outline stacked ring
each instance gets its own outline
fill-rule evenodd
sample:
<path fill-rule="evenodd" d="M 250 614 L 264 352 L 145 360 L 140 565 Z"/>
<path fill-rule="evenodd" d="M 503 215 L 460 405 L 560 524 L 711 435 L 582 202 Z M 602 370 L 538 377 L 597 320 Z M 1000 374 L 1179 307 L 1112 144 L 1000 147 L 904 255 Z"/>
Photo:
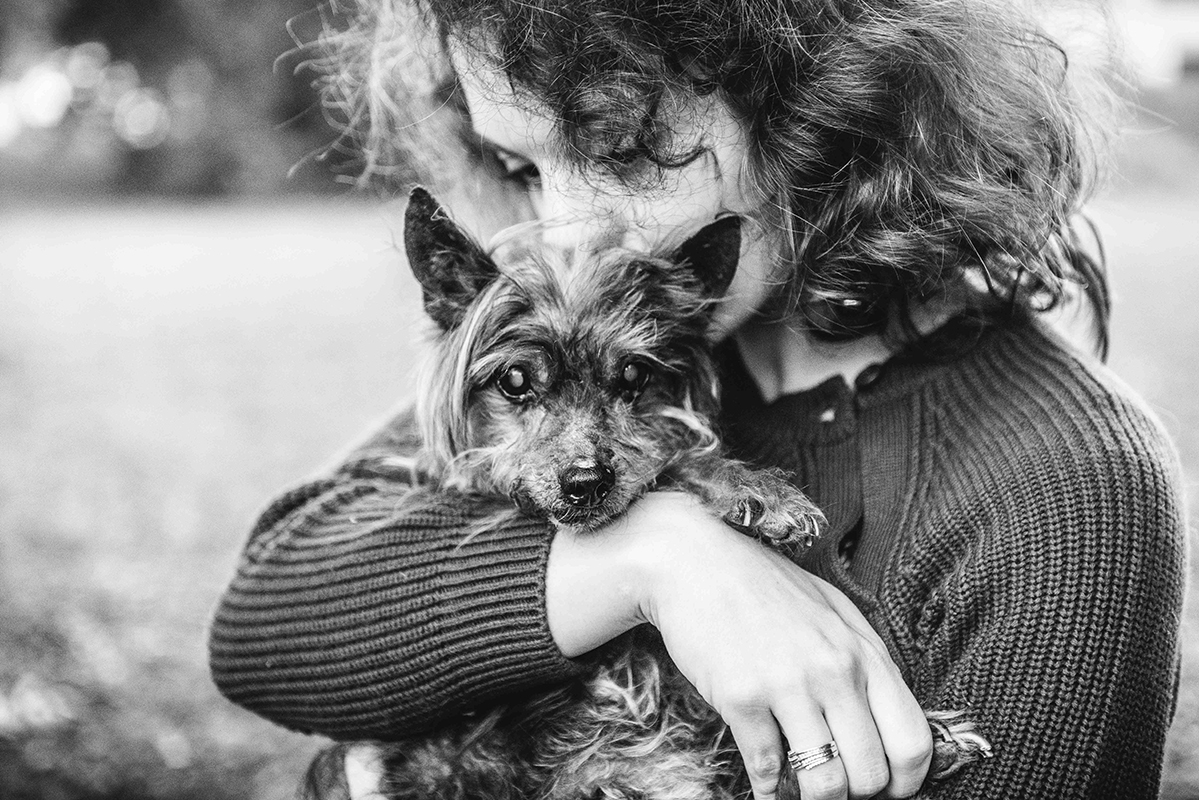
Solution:
<path fill-rule="evenodd" d="M 789 750 L 787 754 L 788 761 L 793 771 L 809 770 L 835 759 L 839 756 L 839 750 L 835 742 L 830 742 L 824 745 L 801 751 Z"/>

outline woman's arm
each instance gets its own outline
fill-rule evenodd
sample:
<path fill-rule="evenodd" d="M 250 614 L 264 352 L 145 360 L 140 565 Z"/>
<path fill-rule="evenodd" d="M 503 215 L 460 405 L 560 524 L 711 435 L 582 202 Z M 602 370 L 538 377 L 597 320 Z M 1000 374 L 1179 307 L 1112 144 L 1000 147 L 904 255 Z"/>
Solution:
<path fill-rule="evenodd" d="M 930 787 L 929 798 L 1049 797 L 1058 798 L 1156 798 L 1166 732 L 1173 716 L 1178 664 L 1178 630 L 1185 577 L 1183 520 L 1174 458 L 1158 434 L 1128 425 L 1122 439 L 1108 439 L 1110 450 L 1093 457 L 1076 445 L 1069 460 L 1045 457 L 1003 488 L 1005 515 L 966 513 L 955 524 L 986 526 L 977 548 L 934 592 L 916 627 L 928 636 L 914 645 L 919 657 L 908 669 L 911 685 L 927 708 L 967 708 L 993 746 L 995 758 L 974 764 L 943 785 Z M 955 520 L 940 521 L 952 530 Z"/>
<path fill-rule="evenodd" d="M 843 757 L 801 777 L 806 798 L 837 798 L 889 789 L 900 797 L 916 790 L 927 768 L 931 742 L 924 719 L 877 636 L 845 596 L 766 547 L 728 528 L 687 494 L 653 493 L 634 504 L 629 513 L 600 532 L 553 532 L 543 523 L 519 518 L 482 535 L 467 535 L 489 508 L 456 504 L 452 495 L 415 505 L 404 455 L 416 444 L 408 420 L 401 418 L 365 445 L 330 477 L 309 483 L 281 497 L 265 512 L 251 537 L 234 580 L 221 600 L 211 634 L 213 676 L 226 696 L 280 724 L 341 739 L 392 739 L 431 728 L 461 711 L 578 674 L 580 666 L 572 660 L 646 620 L 656 625 L 681 669 L 729 723 L 743 752 L 757 798 L 772 798 L 784 759 L 783 731 L 797 750 L 837 740 Z"/>
<path fill-rule="evenodd" d="M 210 665 L 215 682 L 228 698 L 286 727 L 341 739 L 394 738 L 427 729 L 457 713 L 521 689 L 561 681 L 580 670 L 556 648 L 544 621 L 544 571 L 552 534 L 547 524 L 518 517 L 498 529 L 470 537 L 471 527 L 498 508 L 456 503 L 453 496 L 428 504 L 411 504 L 412 481 L 403 457 L 419 446 L 410 415 L 404 413 L 354 453 L 329 477 L 311 481 L 281 496 L 264 512 L 247 543 L 236 574 L 217 606 L 210 637 Z"/>
<path fill-rule="evenodd" d="M 641 620 L 655 624 L 677 666 L 729 725 L 744 759 L 756 800 L 775 798 L 787 748 L 801 750 L 837 741 L 842 757 L 797 776 L 804 800 L 878 795 L 907 797 L 918 789 L 928 768 L 932 744 L 928 724 L 881 641 L 852 602 L 832 586 L 801 569 L 776 552 L 724 525 L 690 495 L 663 491 L 645 497 L 605 531 L 593 534 L 558 533 L 551 551 L 546 591 L 549 628 L 566 654 L 582 653 Z"/>

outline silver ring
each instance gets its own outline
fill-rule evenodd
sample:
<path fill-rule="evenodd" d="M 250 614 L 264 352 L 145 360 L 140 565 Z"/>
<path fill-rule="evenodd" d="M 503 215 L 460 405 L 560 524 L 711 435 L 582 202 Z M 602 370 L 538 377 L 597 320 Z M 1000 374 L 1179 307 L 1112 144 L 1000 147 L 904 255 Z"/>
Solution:
<path fill-rule="evenodd" d="M 839 749 L 834 741 L 827 744 L 801 751 L 789 750 L 787 756 L 791 768 L 795 771 L 812 769 L 839 757 Z"/>

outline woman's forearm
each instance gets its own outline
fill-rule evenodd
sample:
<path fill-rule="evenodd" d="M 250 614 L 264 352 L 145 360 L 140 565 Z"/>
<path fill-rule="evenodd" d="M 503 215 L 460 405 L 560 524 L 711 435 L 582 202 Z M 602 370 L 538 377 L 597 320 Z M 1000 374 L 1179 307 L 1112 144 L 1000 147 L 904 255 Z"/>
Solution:
<path fill-rule="evenodd" d="M 390 481 L 350 479 L 342 476 L 312 483 L 281 498 L 265 513 L 215 614 L 210 638 L 210 663 L 215 682 L 230 699 L 286 727 L 342 739 L 371 738 L 390 739 L 428 729 L 466 709 L 478 707 L 512 693 L 563 680 L 581 669 L 558 651 L 545 627 L 543 579 L 551 532 L 544 523 L 521 519 L 472 538 L 471 529 L 488 510 L 451 504 L 404 510 L 408 487 Z"/>
<path fill-rule="evenodd" d="M 635 503 L 627 514 L 598 531 L 559 530 L 553 538 L 546 571 L 546 613 L 549 631 L 560 650 L 568 657 L 575 657 L 595 649 L 646 620 L 642 612 L 648 578 L 642 555 L 649 530 L 644 530 L 654 506 L 660 504 L 661 496 L 652 495 Z"/>
<path fill-rule="evenodd" d="M 564 654 L 572 658 L 596 649 L 639 624 L 652 621 L 659 595 L 679 581 L 701 580 L 705 571 L 719 568 L 725 547 L 743 545 L 749 540 L 721 523 L 697 498 L 679 491 L 651 492 L 633 503 L 625 514 L 596 531 L 559 530 L 553 537 L 546 572 L 546 613 L 551 636 Z"/>
<path fill-rule="evenodd" d="M 885 789 L 901 798 L 917 790 L 929 765 L 931 738 L 926 720 L 877 635 L 847 597 L 765 545 L 727 527 L 695 498 L 683 493 L 652 493 L 633 505 L 623 519 L 593 534 L 557 533 L 547 569 L 547 615 L 552 636 L 565 653 L 584 652 L 644 620 L 654 625 L 681 672 L 727 722 L 744 757 L 756 799 L 773 800 L 786 748 L 805 749 L 835 740 L 844 755 L 820 781 L 838 781 L 855 795 L 873 795 Z M 805 773 L 797 777 L 804 793 L 814 793 L 816 776 Z"/>

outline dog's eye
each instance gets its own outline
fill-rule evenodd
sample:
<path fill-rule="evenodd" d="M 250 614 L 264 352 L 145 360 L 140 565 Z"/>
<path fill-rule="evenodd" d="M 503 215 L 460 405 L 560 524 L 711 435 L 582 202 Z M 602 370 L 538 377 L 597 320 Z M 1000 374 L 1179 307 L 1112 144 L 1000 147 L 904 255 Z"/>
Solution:
<path fill-rule="evenodd" d="M 497 385 L 501 393 L 508 399 L 515 402 L 520 402 L 528 399 L 532 389 L 532 382 L 526 369 L 518 364 L 507 368 L 497 379 Z"/>
<path fill-rule="evenodd" d="M 643 362 L 634 360 L 624 363 L 617 384 L 622 397 L 625 401 L 630 401 L 643 391 L 651 376 L 651 371 L 648 365 Z"/>

